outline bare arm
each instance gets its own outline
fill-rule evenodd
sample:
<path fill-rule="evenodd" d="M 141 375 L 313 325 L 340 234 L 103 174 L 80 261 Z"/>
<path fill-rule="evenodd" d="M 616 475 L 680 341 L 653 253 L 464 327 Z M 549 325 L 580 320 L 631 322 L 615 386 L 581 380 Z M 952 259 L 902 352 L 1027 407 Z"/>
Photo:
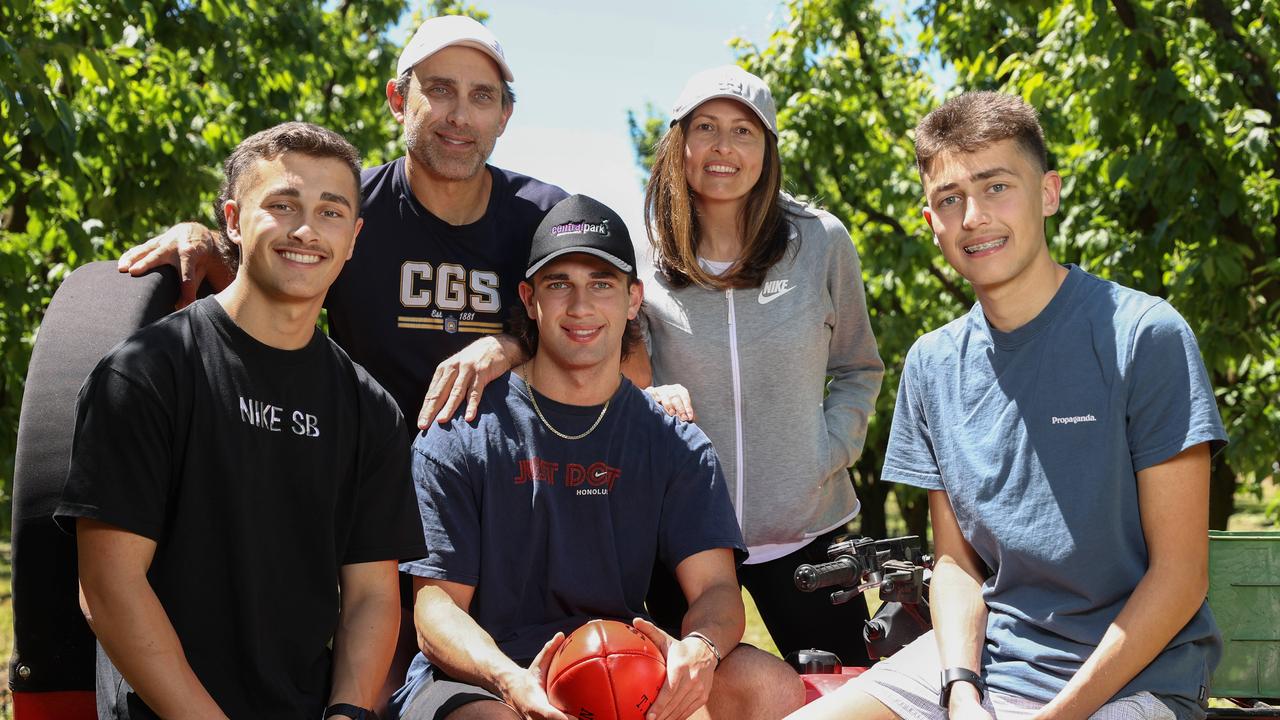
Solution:
<path fill-rule="evenodd" d="M 190 668 L 176 632 L 148 581 L 147 573 L 156 549 L 155 541 L 100 522 L 82 518 L 77 521 L 77 541 L 81 586 L 95 633 L 111 660 L 146 704 L 162 718 L 227 718 Z"/>
<path fill-rule="evenodd" d="M 340 570 L 341 608 L 334 646 L 333 681 L 329 704 L 346 703 L 365 708 L 372 708 L 389 668 L 399 628 L 400 611 L 397 566 L 393 560 L 343 565 Z"/>
<path fill-rule="evenodd" d="M 219 292 L 227 287 L 236 275 L 237 258 L 218 243 L 213 231 L 196 222 L 177 224 L 162 234 L 126 251 L 118 261 L 118 270 L 136 276 L 167 264 L 178 268 L 182 284 L 178 305 L 179 309 L 194 301 L 203 281 L 207 280 L 214 291 Z"/>
<path fill-rule="evenodd" d="M 636 619 L 633 624 L 656 643 L 667 659 L 667 680 L 646 716 L 650 720 L 683 720 L 705 705 L 710 695 L 717 660 L 708 644 L 689 634 L 696 631 L 710 639 L 723 656 L 740 643 L 745 626 L 745 613 L 734 567 L 733 551 L 725 547 L 693 554 L 676 567 L 676 577 L 689 604 L 680 629 L 685 639 L 677 640 L 646 620 Z"/>
<path fill-rule="evenodd" d="M 1208 498 L 1210 459 L 1207 442 L 1187 449 L 1165 462 L 1138 472 L 1139 510 L 1149 554 L 1149 568 L 1092 654 L 1058 695 L 1041 711 L 1040 718 L 1087 718 L 1151 662 L 1183 626 L 1192 618 L 1206 597 L 1208 582 Z"/>
<path fill-rule="evenodd" d="M 414 619 L 419 647 L 430 662 L 458 680 L 483 687 L 498 695 L 524 717 L 545 720 L 570 720 L 550 703 L 545 692 L 546 666 L 565 637 L 558 632 L 543 648 L 529 669 L 522 668 L 504 654 L 491 637 L 468 613 L 475 587 L 454 582 L 414 577 Z"/>
<path fill-rule="evenodd" d="M 981 674 L 981 656 L 986 627 L 987 609 L 981 593 L 985 572 L 984 563 L 963 536 L 947 493 L 941 490 L 931 490 L 928 495 L 935 546 L 935 564 L 930 586 L 932 619 L 942 668 L 966 668 Z M 977 689 L 969 683 L 953 683 L 948 712 L 953 717 L 990 717 L 980 704 Z"/>
<path fill-rule="evenodd" d="M 417 420 L 417 426 L 420 430 L 428 428 L 432 420 L 444 424 L 452 418 L 465 399 L 467 403 L 465 417 L 468 422 L 475 420 L 483 390 L 487 384 L 512 368 L 526 361 L 528 356 L 520 342 L 509 334 L 501 333 L 480 338 L 439 364 L 436 368 Z"/>

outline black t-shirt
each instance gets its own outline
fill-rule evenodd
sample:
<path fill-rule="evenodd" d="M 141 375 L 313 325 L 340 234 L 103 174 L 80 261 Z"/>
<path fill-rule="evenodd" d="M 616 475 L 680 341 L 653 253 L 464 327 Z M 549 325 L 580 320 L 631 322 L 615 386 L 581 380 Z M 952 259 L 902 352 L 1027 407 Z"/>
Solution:
<path fill-rule="evenodd" d="M 392 394 L 406 418 L 415 419 L 437 364 L 480 337 L 503 331 L 512 307 L 519 305 L 517 290 L 527 264 L 532 234 L 548 210 L 567 195 L 561 188 L 487 165 L 493 183 L 486 212 L 476 223 L 454 227 L 433 215 L 416 200 L 409 186 L 402 157 L 390 163 L 365 170 L 362 179 L 364 225 L 352 256 L 326 297 L 331 335 Z"/>
<path fill-rule="evenodd" d="M 74 517 L 93 518 L 158 542 L 148 578 L 174 627 L 195 673 L 229 717 L 280 718 L 318 717 L 327 700 L 331 659 L 327 645 L 335 631 L 339 608 L 339 568 L 345 564 L 423 556 L 426 552 L 409 474 L 408 433 L 391 397 L 318 329 L 307 347 L 289 352 L 260 344 L 236 325 L 215 298 L 206 298 L 135 333 L 100 361 L 81 389 L 72 459 L 64 496 L 54 516 L 64 528 L 74 528 Z"/>

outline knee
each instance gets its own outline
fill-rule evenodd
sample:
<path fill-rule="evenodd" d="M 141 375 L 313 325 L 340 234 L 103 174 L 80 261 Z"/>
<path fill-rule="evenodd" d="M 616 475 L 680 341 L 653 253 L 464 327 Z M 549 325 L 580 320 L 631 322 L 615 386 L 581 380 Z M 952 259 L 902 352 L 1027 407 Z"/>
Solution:
<path fill-rule="evenodd" d="M 778 658 L 748 645 L 740 645 L 725 657 L 715 674 L 712 696 L 708 709 L 713 718 L 725 718 L 763 720 L 781 718 L 801 707 L 805 699 L 805 690 L 798 674 L 788 665 Z"/>
<path fill-rule="evenodd" d="M 507 704 L 494 700 L 482 700 L 468 703 L 461 706 L 444 716 L 443 720 L 520 720 L 520 716 Z"/>

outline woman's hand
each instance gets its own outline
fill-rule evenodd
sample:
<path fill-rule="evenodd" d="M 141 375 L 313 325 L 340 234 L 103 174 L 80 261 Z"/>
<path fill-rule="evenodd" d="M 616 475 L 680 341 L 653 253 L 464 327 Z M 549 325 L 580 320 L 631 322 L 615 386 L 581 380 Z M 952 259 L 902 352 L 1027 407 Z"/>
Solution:
<path fill-rule="evenodd" d="M 666 385 L 646 388 L 645 391 L 671 416 L 676 417 L 687 422 L 695 422 L 696 418 L 688 391 L 684 386 L 677 384 Z"/>

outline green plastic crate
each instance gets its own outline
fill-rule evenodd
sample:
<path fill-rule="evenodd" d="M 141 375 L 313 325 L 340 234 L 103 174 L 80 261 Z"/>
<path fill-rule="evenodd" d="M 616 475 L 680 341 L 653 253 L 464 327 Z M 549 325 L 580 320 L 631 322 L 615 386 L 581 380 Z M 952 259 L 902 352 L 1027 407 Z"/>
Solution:
<path fill-rule="evenodd" d="M 1219 697 L 1280 698 L 1280 531 L 1229 532 L 1209 531 L 1209 602 L 1224 640 L 1224 655 L 1212 678 L 1211 694 Z"/>

